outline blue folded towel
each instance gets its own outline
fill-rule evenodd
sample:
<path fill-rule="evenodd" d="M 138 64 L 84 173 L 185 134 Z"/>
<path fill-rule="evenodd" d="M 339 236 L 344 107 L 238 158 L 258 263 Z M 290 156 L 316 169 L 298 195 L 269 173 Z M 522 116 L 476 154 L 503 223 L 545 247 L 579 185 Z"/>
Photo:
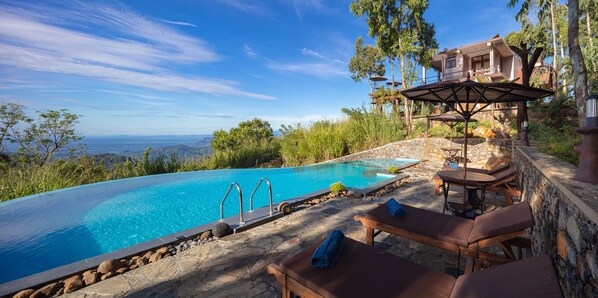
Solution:
<path fill-rule="evenodd" d="M 449 163 L 449 167 L 458 169 L 459 167 L 459 165 L 457 163 L 451 162 Z"/>
<path fill-rule="evenodd" d="M 324 269 L 328 268 L 333 266 L 341 254 L 341 250 L 342 242 L 344 238 L 344 234 L 339 230 L 333 230 L 326 238 L 314 252 L 312 255 L 312 266 Z"/>
<path fill-rule="evenodd" d="M 406 211 L 404 207 L 397 202 L 394 198 L 390 198 L 386 203 L 388 211 L 392 216 L 398 218 L 402 218 L 406 215 Z"/>

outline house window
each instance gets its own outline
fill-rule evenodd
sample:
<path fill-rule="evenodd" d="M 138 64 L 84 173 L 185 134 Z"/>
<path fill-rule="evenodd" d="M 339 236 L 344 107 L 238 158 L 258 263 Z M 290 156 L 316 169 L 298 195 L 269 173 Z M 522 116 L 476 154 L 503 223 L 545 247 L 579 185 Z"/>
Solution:
<path fill-rule="evenodd" d="M 490 61 L 489 56 L 487 53 L 486 55 L 476 56 L 477 57 L 472 57 L 472 67 L 473 71 L 485 69 L 488 69 L 490 66 Z"/>
<path fill-rule="evenodd" d="M 452 68 L 456 67 L 456 56 L 451 56 L 453 57 L 447 57 L 446 61 L 446 65 L 445 68 Z"/>

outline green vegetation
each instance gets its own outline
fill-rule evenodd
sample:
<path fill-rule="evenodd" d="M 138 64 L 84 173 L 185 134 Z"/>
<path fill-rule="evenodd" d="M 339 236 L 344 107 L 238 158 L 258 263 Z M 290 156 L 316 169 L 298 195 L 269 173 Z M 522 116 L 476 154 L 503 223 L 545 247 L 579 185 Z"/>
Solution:
<path fill-rule="evenodd" d="M 553 100 L 547 103 L 538 102 L 533 104 L 530 110 L 531 119 L 529 129 L 529 134 L 530 138 L 537 142 L 540 151 L 571 163 L 579 164 L 579 157 L 573 147 L 580 145 L 583 137 L 575 131 L 577 121 L 574 103 L 568 100 L 560 99 L 562 100 Z"/>
<path fill-rule="evenodd" d="M 392 174 L 398 173 L 399 169 L 395 166 L 392 166 L 388 168 L 387 171 Z"/>
<path fill-rule="evenodd" d="M 343 109 L 344 114 L 348 115 L 348 119 L 341 121 L 332 121 L 326 120 L 315 122 L 309 128 L 285 126 L 281 129 L 283 136 L 281 140 L 281 154 L 285 165 L 292 166 L 316 163 L 369 149 L 395 141 L 401 140 L 405 138 L 404 126 L 396 114 L 369 112 L 364 108 L 359 109 Z"/>
<path fill-rule="evenodd" d="M 334 183 L 330 185 L 330 190 L 332 194 L 336 195 L 340 193 L 341 192 L 346 190 L 346 188 L 340 181 L 335 183 Z"/>

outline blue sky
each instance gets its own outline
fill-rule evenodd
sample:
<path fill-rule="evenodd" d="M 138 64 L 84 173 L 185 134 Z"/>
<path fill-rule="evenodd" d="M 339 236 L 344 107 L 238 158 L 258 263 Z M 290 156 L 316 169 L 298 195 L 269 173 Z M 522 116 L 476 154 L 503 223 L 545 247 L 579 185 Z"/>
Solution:
<path fill-rule="evenodd" d="M 354 52 L 354 40 L 362 35 L 368 44 L 366 19 L 353 16 L 348 10 L 349 0 L 171 0 L 162 1 L 2 1 L 0 8 L 0 101 L 21 103 L 31 115 L 37 110 L 66 109 L 81 116 L 77 129 L 84 135 L 155 135 L 210 134 L 217 129 L 229 129 L 242 121 L 258 117 L 268 121 L 275 130 L 282 124 L 308 123 L 320 119 L 339 119 L 342 107 L 359 107 L 368 102 L 368 82 L 356 83 L 351 80 L 347 65 Z M 427 20 L 435 24 L 440 49 L 451 48 L 491 38 L 496 34 L 503 36 L 520 28 L 514 19 L 515 11 L 506 8 L 507 1 L 456 1 L 432 0 L 425 15 Z"/>

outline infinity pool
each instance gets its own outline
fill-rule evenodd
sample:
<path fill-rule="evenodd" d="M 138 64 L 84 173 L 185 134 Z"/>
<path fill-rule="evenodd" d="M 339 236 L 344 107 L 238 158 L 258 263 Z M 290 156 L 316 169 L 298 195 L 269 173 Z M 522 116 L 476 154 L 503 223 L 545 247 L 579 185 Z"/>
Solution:
<path fill-rule="evenodd" d="M 140 177 L 93 184 L 44 193 L 0 203 L 0 265 L 0 284 L 33 274 L 136 244 L 218 220 L 220 202 L 230 183 L 234 181 L 240 185 L 244 193 L 244 207 L 248 212 L 250 195 L 258 181 L 264 176 L 271 181 L 274 202 L 278 202 L 329 187 L 333 182 L 341 181 L 346 187 L 363 188 L 390 178 L 376 173 L 392 165 L 399 167 L 416 161 L 407 159 L 385 159 L 381 160 L 365 160 L 342 163 L 331 163 L 301 167 L 269 169 L 235 169 L 191 172 Z M 235 189 L 225 203 L 225 217 L 239 214 L 238 197 Z M 263 182 L 254 199 L 254 208 L 268 205 L 267 187 Z"/>

